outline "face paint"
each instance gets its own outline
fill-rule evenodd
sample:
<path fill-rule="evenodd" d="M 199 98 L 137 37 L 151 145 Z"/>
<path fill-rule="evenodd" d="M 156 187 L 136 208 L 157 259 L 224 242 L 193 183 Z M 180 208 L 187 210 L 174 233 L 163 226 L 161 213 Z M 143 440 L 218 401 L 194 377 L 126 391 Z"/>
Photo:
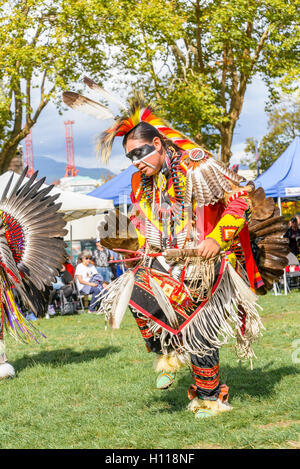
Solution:
<path fill-rule="evenodd" d="M 151 169 L 156 169 L 156 166 L 153 165 L 146 161 L 146 159 L 152 155 L 152 154 L 156 153 L 156 149 L 154 152 L 152 152 L 148 155 L 141 159 L 137 161 L 133 162 L 133 166 L 134 164 L 135 166 L 141 162 L 147 166 L 153 168 Z"/>
<path fill-rule="evenodd" d="M 144 145 L 136 148 L 127 153 L 126 156 L 127 157 L 132 160 L 133 164 L 141 162 L 141 161 L 153 169 L 155 169 L 155 167 L 149 163 L 146 162 L 145 159 L 156 152 L 155 147 L 152 145 L 146 144 Z"/>

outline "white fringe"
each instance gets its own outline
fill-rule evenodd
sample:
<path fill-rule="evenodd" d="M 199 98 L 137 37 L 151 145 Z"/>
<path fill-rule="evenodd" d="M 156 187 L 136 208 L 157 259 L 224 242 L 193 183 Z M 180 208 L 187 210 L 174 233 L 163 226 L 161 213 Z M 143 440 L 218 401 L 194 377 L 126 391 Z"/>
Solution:
<path fill-rule="evenodd" d="M 106 318 L 109 322 L 110 326 L 115 329 L 119 329 L 131 297 L 135 279 L 132 271 L 129 270 L 109 284 L 107 288 L 102 290 L 100 294 L 97 298 L 97 301 L 101 301 L 98 312 L 99 314 L 104 313 Z"/>
<path fill-rule="evenodd" d="M 5 352 L 5 345 L 3 340 L 0 340 L 0 365 L 6 362 L 7 360 Z"/>
<path fill-rule="evenodd" d="M 214 350 L 227 343 L 230 337 L 237 338 L 236 352 L 240 359 L 250 359 L 255 356 L 251 346 L 252 342 L 258 338 L 263 328 L 257 309 L 261 307 L 257 304 L 257 297 L 228 261 L 221 280 L 213 294 L 198 313 L 183 329 L 180 334 L 176 335 L 162 327 L 153 320 L 139 313 L 140 317 L 147 320 L 147 324 L 155 339 L 160 341 L 162 353 L 166 354 L 172 349 L 180 353 L 186 352 L 201 357 L 212 354 Z M 134 283 L 134 276 L 131 270 L 127 272 L 110 284 L 107 290 L 101 292 L 102 301 L 99 311 L 106 314 L 106 319 L 119 328 L 131 296 Z M 165 296 L 158 295 L 158 289 L 153 288 L 153 282 L 158 285 L 153 279 L 151 286 L 159 304 L 165 312 L 166 303 Z M 243 308 L 247 316 L 244 335 L 241 334 L 242 318 L 243 311 L 238 310 L 239 305 Z M 165 313 L 169 320 L 171 325 L 174 324 L 172 312 L 168 308 L 168 314 Z M 207 343 L 203 343 L 202 336 Z M 197 337 L 200 333 L 201 337 Z"/>
<path fill-rule="evenodd" d="M 239 358 L 250 359 L 255 356 L 250 344 L 261 335 L 260 329 L 264 329 L 257 311 L 257 298 L 242 278 L 237 273 L 229 262 L 226 267 L 221 280 L 213 295 L 206 303 L 203 307 L 181 332 L 181 338 L 164 329 L 153 320 L 148 321 L 149 330 L 160 340 L 162 351 L 165 355 L 170 348 L 202 357 L 212 354 L 215 348 L 219 348 L 226 343 L 230 337 L 237 337 L 237 343 L 236 350 Z M 242 312 L 237 309 L 240 304 L 247 314 L 245 334 L 242 336 L 240 328 L 242 324 L 240 315 Z M 208 342 L 204 345 L 202 339 L 197 337 L 198 333 Z"/>

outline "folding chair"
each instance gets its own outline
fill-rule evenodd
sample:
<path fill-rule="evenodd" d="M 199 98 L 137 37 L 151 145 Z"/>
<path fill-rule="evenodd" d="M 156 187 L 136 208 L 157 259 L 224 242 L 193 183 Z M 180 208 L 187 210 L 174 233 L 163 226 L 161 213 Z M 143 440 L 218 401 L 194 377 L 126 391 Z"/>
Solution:
<path fill-rule="evenodd" d="M 285 270 L 285 272 L 287 283 L 289 290 L 293 288 L 300 288 L 300 270 L 299 261 L 296 256 L 292 253 L 290 252 L 287 257 L 288 257 L 288 265 Z"/>
<path fill-rule="evenodd" d="M 75 293 L 77 297 L 81 307 L 81 311 L 83 311 L 85 310 L 84 305 L 84 298 L 88 295 L 82 294 L 81 294 L 77 286 L 77 284 L 75 280 L 73 283 L 74 293 Z"/>

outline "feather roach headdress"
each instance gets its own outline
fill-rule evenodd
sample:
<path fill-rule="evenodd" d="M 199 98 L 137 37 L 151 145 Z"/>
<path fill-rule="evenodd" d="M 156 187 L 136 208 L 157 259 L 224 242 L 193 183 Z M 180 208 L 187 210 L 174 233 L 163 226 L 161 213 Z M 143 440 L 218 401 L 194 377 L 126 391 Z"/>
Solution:
<path fill-rule="evenodd" d="M 118 104 L 121 116 L 114 117 L 112 112 L 106 107 L 74 92 L 63 92 L 63 101 L 70 107 L 101 119 L 115 118 L 115 122 L 99 136 L 97 148 L 103 162 L 107 163 L 111 153 L 113 143 L 116 136 L 125 136 L 135 128 L 139 123 L 144 122 L 153 126 L 161 135 L 164 139 L 180 148 L 189 152 L 189 159 L 185 191 L 185 203 L 190 203 L 193 195 L 195 196 L 199 206 L 213 204 L 224 197 L 225 192 L 232 192 L 232 184 L 238 186 L 244 178 L 228 168 L 221 162 L 214 159 L 208 151 L 200 148 L 197 144 L 180 132 L 172 128 L 161 118 L 157 115 L 152 105 L 146 105 L 142 92 L 135 92 L 129 101 L 127 107 L 114 96 L 106 91 L 89 78 L 85 77 L 84 81 L 92 90 L 96 91 L 107 101 L 112 101 Z"/>
<path fill-rule="evenodd" d="M 135 92 L 133 96 L 129 101 L 128 111 L 118 118 L 113 126 L 109 128 L 101 134 L 98 143 L 99 152 L 104 162 L 108 161 L 111 151 L 113 141 L 116 136 L 124 136 L 134 129 L 140 122 L 145 122 L 153 126 L 164 138 L 169 140 L 184 150 L 188 150 L 197 147 L 198 145 L 180 132 L 171 128 L 168 124 L 155 113 L 154 107 L 145 103 L 143 95 L 141 92 Z"/>
<path fill-rule="evenodd" d="M 189 150 L 200 146 L 194 142 L 182 133 L 170 127 L 169 124 L 157 115 L 152 105 L 146 105 L 142 92 L 135 92 L 132 98 L 129 99 L 127 107 L 114 96 L 106 91 L 89 78 L 85 77 L 84 82 L 92 89 L 99 92 L 103 98 L 118 104 L 121 112 L 121 116 L 115 116 L 115 123 L 101 134 L 98 140 L 97 149 L 103 162 L 107 163 L 111 153 L 113 142 L 116 136 L 124 136 L 132 130 L 141 122 L 146 122 L 155 127 L 164 138 L 169 140 L 184 150 Z M 94 116 L 100 119 L 114 118 L 113 114 L 109 109 L 98 103 L 77 93 L 69 92 L 63 92 L 63 101 L 70 107 Z M 209 155 L 211 153 L 205 152 Z"/>

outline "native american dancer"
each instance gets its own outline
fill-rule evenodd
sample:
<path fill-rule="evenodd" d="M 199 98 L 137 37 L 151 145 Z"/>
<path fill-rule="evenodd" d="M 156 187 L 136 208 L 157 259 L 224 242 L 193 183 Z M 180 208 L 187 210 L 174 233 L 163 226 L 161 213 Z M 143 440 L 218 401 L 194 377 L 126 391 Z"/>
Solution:
<path fill-rule="evenodd" d="M 42 335 L 31 322 L 26 320 L 20 306 L 22 304 L 36 315 L 43 316 L 47 304 L 47 286 L 54 282 L 64 261 L 65 251 L 65 243 L 61 238 L 68 232 L 64 228 L 66 223 L 61 214 L 57 213 L 62 204 L 54 203 L 60 194 L 48 196 L 53 186 L 42 188 L 45 178 L 36 181 L 37 171 L 26 182 L 25 178 L 27 167 L 13 186 L 13 174 L 5 188 L 0 201 L 0 379 L 15 377 L 14 367 L 8 363 L 5 351 L 3 338 L 4 328 L 16 339 L 24 342 L 37 341 L 37 337 Z"/>
<path fill-rule="evenodd" d="M 214 415 L 232 409 L 228 402 L 228 387 L 219 381 L 219 348 L 231 337 L 236 337 L 238 358 L 251 358 L 255 355 L 250 344 L 260 336 L 263 327 L 257 311 L 257 293 L 266 293 L 286 264 L 287 243 L 282 237 L 286 226 L 274 205 L 273 198 L 266 199 L 263 189 L 255 190 L 254 184 L 240 185 L 243 178 L 212 157 L 208 151 L 200 148 L 186 136 L 171 128 L 155 114 L 150 106 L 146 106 L 139 95 L 131 100 L 128 111 L 100 136 L 99 148 L 104 161 L 108 161 L 115 136 L 122 136 L 126 155 L 139 170 L 132 177 L 132 202 L 135 212 L 129 220 L 119 212 L 109 214 L 106 221 L 99 229 L 102 244 L 125 254 L 128 271 L 109 285 L 102 297 L 100 312 L 105 312 L 113 328 L 119 327 L 128 304 L 149 350 L 157 354 L 155 369 L 158 373 L 157 388 L 166 389 L 171 385 L 178 370 L 188 363 L 192 368 L 195 381 L 187 392 L 191 401 L 189 408 L 199 417 Z M 76 93 L 66 92 L 63 100 L 71 107 L 104 118 L 110 117 L 108 109 Z M 102 89 L 90 79 L 85 78 L 85 84 L 103 93 Z"/>

